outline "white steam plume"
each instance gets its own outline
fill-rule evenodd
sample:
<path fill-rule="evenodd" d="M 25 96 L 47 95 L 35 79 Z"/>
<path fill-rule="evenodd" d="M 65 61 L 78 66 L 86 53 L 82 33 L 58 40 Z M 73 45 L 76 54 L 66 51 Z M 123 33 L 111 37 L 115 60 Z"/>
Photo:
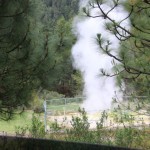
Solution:
<path fill-rule="evenodd" d="M 110 73 L 112 73 L 112 58 L 102 53 L 102 52 L 99 48 L 96 42 L 96 37 L 97 33 L 101 33 L 103 38 L 110 41 L 112 43 L 111 48 L 112 50 L 113 48 L 113 53 L 115 54 L 119 48 L 119 42 L 114 35 L 113 35 L 108 31 L 105 28 L 105 23 L 109 21 L 108 20 L 100 18 L 90 18 L 86 17 L 81 19 L 80 17 L 76 17 L 74 20 L 74 33 L 77 37 L 77 41 L 73 47 L 72 46 L 72 50 L 73 64 L 75 68 L 80 70 L 82 74 L 84 81 L 84 93 L 82 93 L 86 96 L 86 100 L 84 102 L 83 106 L 86 110 L 87 111 L 96 111 L 108 109 L 111 107 L 112 98 L 116 96 L 115 92 L 117 95 L 121 96 L 121 94 L 115 84 L 115 77 L 111 77 L 111 78 L 98 75 L 100 74 L 100 69 L 103 69 Z M 121 20 L 121 18 L 125 18 L 127 16 L 127 12 L 121 7 L 120 7 L 109 13 L 110 18 L 111 17 L 117 21 Z M 103 5 L 103 8 L 106 12 L 111 7 L 107 5 Z M 80 5 L 85 6 L 86 6 L 88 1 L 87 0 L 83 1 L 81 1 Z M 97 10 L 99 9 L 95 9 L 90 13 L 94 14 L 101 13 Z M 125 27 L 126 26 L 130 23 L 129 22 L 128 20 L 124 22 Z"/>

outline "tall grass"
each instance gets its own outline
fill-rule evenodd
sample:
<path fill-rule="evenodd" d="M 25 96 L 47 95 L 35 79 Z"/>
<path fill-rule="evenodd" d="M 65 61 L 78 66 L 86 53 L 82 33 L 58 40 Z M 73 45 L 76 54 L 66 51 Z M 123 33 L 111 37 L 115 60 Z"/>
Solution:
<path fill-rule="evenodd" d="M 31 111 L 26 111 L 21 114 L 19 116 L 18 114 L 13 116 L 15 117 L 13 118 L 12 119 L 7 121 L 1 120 L 0 121 L 0 132 L 4 132 L 3 131 L 8 133 L 9 134 L 14 134 L 15 132 L 16 125 L 17 126 L 26 126 L 30 125 L 29 126 L 31 125 L 32 115 L 33 112 Z"/>

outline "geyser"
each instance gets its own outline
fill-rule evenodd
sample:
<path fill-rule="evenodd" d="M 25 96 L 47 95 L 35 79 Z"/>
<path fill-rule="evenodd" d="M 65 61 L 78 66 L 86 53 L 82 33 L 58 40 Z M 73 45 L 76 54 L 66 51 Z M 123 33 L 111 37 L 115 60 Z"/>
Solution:
<path fill-rule="evenodd" d="M 97 111 L 101 110 L 110 109 L 112 100 L 112 98 L 116 96 L 120 98 L 122 97 L 122 93 L 120 92 L 118 87 L 116 85 L 116 81 L 115 77 L 111 77 L 111 78 L 103 76 L 100 75 L 100 70 L 103 69 L 107 71 L 105 72 L 113 73 L 113 71 L 112 58 L 103 53 L 96 42 L 96 38 L 98 33 L 100 33 L 105 40 L 109 40 L 111 42 L 111 46 L 110 46 L 113 52 L 113 54 L 117 54 L 117 52 L 119 48 L 119 40 L 117 40 L 115 36 L 105 29 L 105 23 L 108 23 L 109 21 L 100 17 L 98 18 L 91 18 L 84 16 L 85 17 L 77 16 L 74 20 L 73 29 L 75 36 L 76 34 L 77 40 L 75 44 L 72 48 L 72 50 L 73 64 L 75 68 L 80 70 L 81 71 L 84 82 L 84 88 L 83 93 L 86 98 L 86 99 L 83 104 L 83 108 L 84 107 L 86 111 Z M 117 7 L 119 8 L 115 9 L 109 13 L 109 16 L 115 20 L 118 21 L 124 18 L 128 15 L 122 7 Z M 98 14 L 101 12 L 97 9 L 92 9 L 91 12 L 92 15 Z M 80 8 L 87 5 L 87 0 L 84 1 L 82 0 L 80 4 Z M 105 5 L 102 6 L 105 11 L 109 10 L 111 6 Z M 125 22 L 123 22 L 126 27 L 129 23 L 127 19 Z"/>

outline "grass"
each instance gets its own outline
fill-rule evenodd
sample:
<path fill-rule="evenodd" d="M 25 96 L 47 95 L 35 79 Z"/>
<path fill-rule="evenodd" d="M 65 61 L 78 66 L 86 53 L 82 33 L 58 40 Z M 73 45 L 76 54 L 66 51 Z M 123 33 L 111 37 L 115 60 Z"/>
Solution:
<path fill-rule="evenodd" d="M 25 127 L 26 125 L 30 126 L 31 124 L 33 111 L 29 110 L 26 111 L 20 115 L 15 115 L 13 119 L 8 121 L 0 120 L 0 133 L 2 133 L 4 131 L 10 134 L 14 134 L 15 132 L 15 127 L 18 126 L 23 127 L 23 126 Z M 64 112 L 64 108 L 66 112 L 77 112 L 79 108 L 79 104 L 77 103 L 69 103 L 65 105 L 48 105 L 48 110 L 51 110 L 53 112 L 60 112 L 60 113 Z M 44 113 L 40 114 L 43 115 L 43 114 Z"/>
<path fill-rule="evenodd" d="M 20 115 L 15 115 L 13 119 L 8 121 L 0 120 L 0 132 L 4 131 L 10 134 L 14 134 L 15 132 L 15 127 L 18 126 L 23 126 L 30 125 L 31 123 L 32 113 L 34 112 L 30 111 L 26 111 Z"/>
<path fill-rule="evenodd" d="M 63 112 L 65 110 L 67 112 L 71 112 L 69 111 L 73 112 L 77 112 L 80 106 L 79 104 L 75 103 L 68 103 L 70 104 L 62 105 L 48 105 L 48 110 L 53 111 L 58 111 Z"/>

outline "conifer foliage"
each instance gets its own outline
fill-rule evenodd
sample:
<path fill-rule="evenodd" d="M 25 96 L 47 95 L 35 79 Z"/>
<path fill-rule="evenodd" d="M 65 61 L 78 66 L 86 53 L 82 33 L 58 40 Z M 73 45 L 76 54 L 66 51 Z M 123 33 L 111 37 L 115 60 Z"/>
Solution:
<path fill-rule="evenodd" d="M 33 98 L 33 93 L 37 92 L 39 88 L 40 89 L 44 89 L 56 91 L 63 94 L 67 96 L 71 96 L 74 94 L 73 90 L 74 90 L 73 86 L 74 82 L 72 77 L 73 71 L 71 63 L 70 52 L 72 45 L 75 39 L 71 33 L 71 20 L 73 16 L 77 13 L 78 9 L 78 1 L 64 0 L 60 1 L 56 0 L 0 0 L 0 119 L 10 119 L 13 115 L 16 108 L 25 106 L 26 107 Z M 67 12 L 71 9 L 71 13 Z"/>
<path fill-rule="evenodd" d="M 42 61 L 43 61 L 46 55 L 46 51 L 44 45 L 44 35 L 41 33 L 42 29 L 42 25 L 40 22 L 40 18 L 42 14 L 42 5 L 41 1 L 37 0 L 23 0 L 25 1 L 19 0 L 1 0 L 0 3 L 0 114 L 1 118 L 7 119 L 10 118 L 12 113 L 15 108 L 24 104 L 27 104 L 30 99 L 31 93 L 33 88 L 39 84 L 36 77 L 37 69 Z"/>
<path fill-rule="evenodd" d="M 95 0 L 90 3 L 91 8 L 94 9 L 98 9 L 100 15 L 96 16 L 92 15 L 89 10 L 85 8 L 83 9 L 87 16 L 95 18 L 99 17 L 100 18 L 108 21 L 109 23 L 106 24 L 106 29 L 114 35 L 120 42 L 120 52 L 118 56 L 114 55 L 110 47 L 111 43 L 110 41 L 104 41 L 103 37 L 103 33 L 97 35 L 97 41 L 101 50 L 107 55 L 113 58 L 115 60 L 113 61 L 115 73 L 113 74 L 109 74 L 104 70 L 102 70 L 102 74 L 106 76 L 112 77 L 113 76 L 118 76 L 121 83 L 122 79 L 123 79 L 127 87 L 131 86 L 136 90 L 136 94 L 139 95 L 147 95 L 149 91 L 150 79 L 150 58 L 150 30 L 149 26 L 150 22 L 149 15 L 150 17 L 150 4 L 149 0 L 129 0 L 125 1 L 117 0 L 110 1 L 106 0 Z M 127 17 L 123 17 L 122 16 L 121 21 L 116 21 L 112 18 L 111 18 L 109 14 L 115 9 L 116 9 L 121 6 L 122 6 L 124 7 L 128 13 Z M 126 21 L 127 19 L 130 20 L 130 29 L 122 24 L 122 23 Z M 105 10 L 103 6 L 105 4 L 109 4 L 110 8 L 109 10 Z M 114 62 L 119 62 L 120 64 L 118 65 Z"/>

